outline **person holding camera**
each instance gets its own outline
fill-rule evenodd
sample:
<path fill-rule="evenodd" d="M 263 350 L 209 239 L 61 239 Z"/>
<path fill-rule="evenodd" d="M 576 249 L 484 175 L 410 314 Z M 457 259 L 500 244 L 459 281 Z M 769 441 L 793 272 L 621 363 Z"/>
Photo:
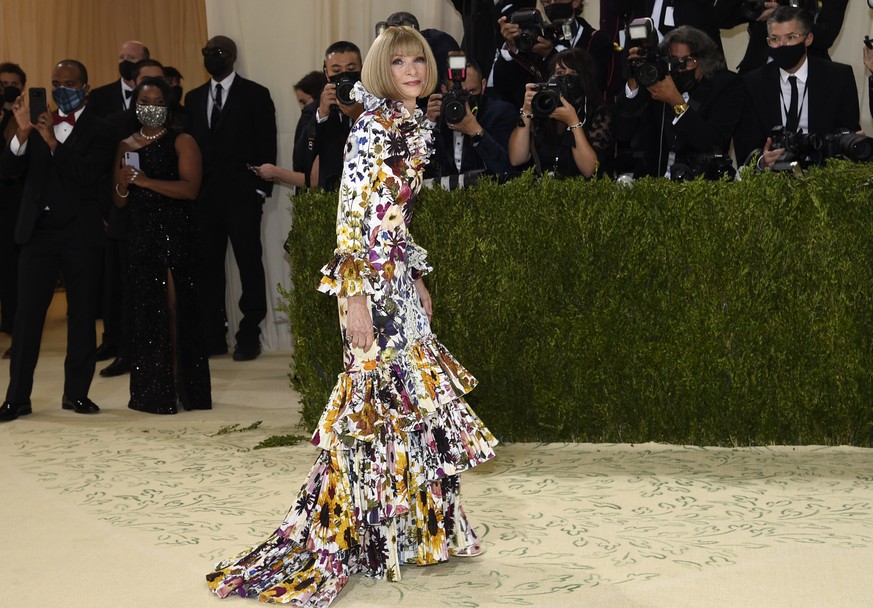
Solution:
<path fill-rule="evenodd" d="M 475 171 L 495 175 L 504 175 L 511 170 L 507 151 L 510 135 L 515 127 L 517 112 L 511 105 L 501 100 L 490 97 L 486 90 L 486 83 L 477 64 L 463 55 L 450 55 L 448 60 L 452 77 L 448 80 L 446 92 L 433 94 L 429 97 L 426 116 L 438 125 L 435 130 L 435 152 L 428 169 L 428 174 L 437 177 L 462 174 Z M 456 69 L 451 66 L 456 60 L 461 63 Z"/>
<path fill-rule="evenodd" d="M 304 166 L 303 174 L 310 173 L 318 178 L 313 180 L 318 186 L 332 191 L 338 187 L 342 169 L 342 156 L 346 140 L 353 124 L 363 111 L 363 106 L 350 97 L 351 88 L 360 78 L 362 63 L 361 53 L 358 46 L 348 41 L 336 41 L 326 49 L 323 70 L 328 80 L 321 92 L 311 123 L 314 127 L 315 134 L 310 153 L 310 159 Z"/>
<path fill-rule="evenodd" d="M 631 172 L 636 176 L 670 176 L 670 169 L 676 163 L 699 169 L 702 174 L 715 162 L 730 166 L 729 152 L 731 140 L 741 116 L 744 93 L 739 77 L 726 69 L 724 59 L 714 41 L 704 32 L 690 26 L 681 26 L 670 31 L 661 43 L 646 50 L 643 45 L 630 48 L 628 58 L 630 76 L 624 92 L 615 106 L 615 130 L 620 149 L 617 160 L 617 173 Z"/>
<path fill-rule="evenodd" d="M 569 48 L 581 48 L 589 53 L 595 67 L 595 82 L 599 90 L 609 99 L 613 99 L 618 90 L 620 80 L 617 76 L 617 56 L 613 43 L 607 35 L 596 29 L 581 16 L 583 8 L 582 0 L 546 0 L 542 2 L 548 23 L 543 22 L 542 16 L 536 8 L 536 2 L 521 0 L 512 4 L 513 12 L 499 19 L 500 32 L 505 41 L 496 58 L 489 83 L 501 97 L 515 107 L 520 107 L 526 97 L 526 84 L 541 82 L 546 79 L 551 62 L 556 54 Z"/>
<path fill-rule="evenodd" d="M 786 151 L 779 141 L 773 142 L 774 127 L 789 136 L 799 133 L 823 136 L 842 131 L 856 132 L 860 130 L 859 96 L 851 66 L 837 63 L 809 55 L 808 49 L 813 42 L 812 18 L 806 10 L 792 7 L 779 7 L 767 20 L 768 42 L 773 61 L 747 74 L 743 79 L 746 97 L 745 108 L 735 138 L 735 148 L 738 164 L 746 164 L 753 152 L 764 147 L 758 163 L 759 168 L 773 167 Z"/>
<path fill-rule="evenodd" d="M 550 173 L 564 177 L 583 176 L 590 178 L 599 173 L 609 173 L 614 153 L 612 130 L 612 115 L 610 109 L 603 101 L 596 83 L 596 69 L 591 55 L 582 49 L 575 48 L 559 52 L 552 61 L 551 78 L 547 83 L 533 83 L 527 85 L 522 107 L 509 143 L 509 159 L 512 166 L 520 167 L 532 162 L 539 174 Z"/>

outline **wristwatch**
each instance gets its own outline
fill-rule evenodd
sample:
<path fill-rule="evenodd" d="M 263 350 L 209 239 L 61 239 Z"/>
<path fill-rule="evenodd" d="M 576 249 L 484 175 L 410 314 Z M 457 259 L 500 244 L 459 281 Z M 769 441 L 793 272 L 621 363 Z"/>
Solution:
<path fill-rule="evenodd" d="M 471 136 L 471 143 L 475 146 L 479 144 L 482 140 L 484 132 L 484 130 L 481 130 L 475 134 Z"/>
<path fill-rule="evenodd" d="M 676 116 L 681 116 L 688 108 L 688 104 L 686 103 L 682 103 L 674 106 L 673 107 Z"/>

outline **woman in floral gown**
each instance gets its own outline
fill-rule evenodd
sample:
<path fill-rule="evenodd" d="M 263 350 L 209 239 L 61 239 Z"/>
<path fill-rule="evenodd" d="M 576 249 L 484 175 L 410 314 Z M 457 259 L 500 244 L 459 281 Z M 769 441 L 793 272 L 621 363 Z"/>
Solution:
<path fill-rule="evenodd" d="M 399 581 L 401 564 L 428 565 L 446 561 L 450 555 L 473 556 L 480 552 L 479 541 L 459 502 L 459 473 L 493 458 L 496 441 L 462 398 L 477 382 L 435 338 L 430 327 L 431 301 L 422 278 L 430 269 L 423 249 L 415 244 L 407 229 L 427 158 L 432 150 L 431 131 L 415 101 L 434 89 L 437 77 L 433 56 L 422 35 L 408 27 L 388 29 L 375 40 L 353 93 L 366 109 L 351 130 L 346 146 L 337 222 L 337 247 L 334 259 L 322 269 L 321 291 L 338 296 L 345 365 L 312 439 L 322 451 L 280 528 L 258 546 L 219 564 L 206 580 L 219 597 L 236 594 L 268 601 L 314 607 L 329 606 L 352 573 Z"/>

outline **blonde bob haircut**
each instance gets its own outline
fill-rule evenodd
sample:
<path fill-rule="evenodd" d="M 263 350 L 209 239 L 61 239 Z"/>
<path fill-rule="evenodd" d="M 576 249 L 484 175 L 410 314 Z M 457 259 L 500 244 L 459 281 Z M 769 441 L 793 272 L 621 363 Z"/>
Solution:
<path fill-rule="evenodd" d="M 411 56 L 424 55 L 427 66 L 427 76 L 422 89 L 421 97 L 426 97 L 434 91 L 438 83 L 438 77 L 435 59 L 429 44 L 419 32 L 407 26 L 386 28 L 374 41 L 368 52 L 362 68 L 361 80 L 365 88 L 374 96 L 399 101 L 401 94 L 393 79 L 391 68 L 392 60 L 398 56 Z"/>

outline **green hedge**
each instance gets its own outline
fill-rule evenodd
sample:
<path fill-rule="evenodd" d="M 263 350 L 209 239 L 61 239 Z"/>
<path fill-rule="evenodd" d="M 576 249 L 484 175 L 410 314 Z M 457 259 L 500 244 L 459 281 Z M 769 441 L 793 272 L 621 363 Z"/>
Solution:
<path fill-rule="evenodd" d="M 672 442 L 703 445 L 760 444 L 869 444 L 873 397 L 873 166 L 835 162 L 800 179 L 784 174 L 759 174 L 738 182 L 673 182 L 647 178 L 626 189 L 610 181 L 534 179 L 530 174 L 502 186 L 489 181 L 461 191 L 427 190 L 421 194 L 412 228 L 416 241 L 427 249 L 435 271 L 427 280 L 435 303 L 434 329 L 442 341 L 481 382 L 469 401 L 498 438 L 514 441 Z M 336 195 L 313 191 L 293 198 L 295 220 L 288 241 L 294 289 L 284 297 L 296 343 L 293 382 L 303 399 L 305 424 L 315 425 L 342 365 L 335 299 L 315 291 L 320 269 L 333 251 Z"/>

